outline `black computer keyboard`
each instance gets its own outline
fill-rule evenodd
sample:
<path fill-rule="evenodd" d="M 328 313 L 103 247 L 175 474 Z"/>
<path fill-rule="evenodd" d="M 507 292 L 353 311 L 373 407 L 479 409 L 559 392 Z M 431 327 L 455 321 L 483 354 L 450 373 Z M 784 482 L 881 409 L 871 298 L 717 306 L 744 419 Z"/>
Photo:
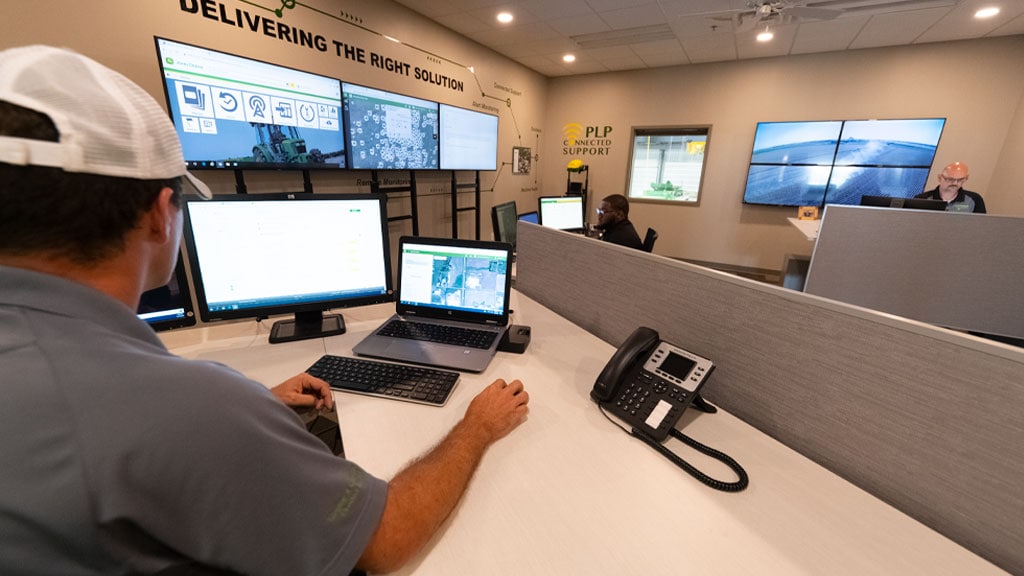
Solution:
<path fill-rule="evenodd" d="M 374 396 L 440 406 L 446 403 L 460 376 L 458 372 L 331 355 L 324 355 L 305 372 L 328 382 L 332 388 Z"/>
<path fill-rule="evenodd" d="M 481 349 L 488 349 L 500 334 L 493 331 L 471 329 L 438 324 L 399 320 L 391 320 L 378 331 L 378 335 L 442 343 Z"/>

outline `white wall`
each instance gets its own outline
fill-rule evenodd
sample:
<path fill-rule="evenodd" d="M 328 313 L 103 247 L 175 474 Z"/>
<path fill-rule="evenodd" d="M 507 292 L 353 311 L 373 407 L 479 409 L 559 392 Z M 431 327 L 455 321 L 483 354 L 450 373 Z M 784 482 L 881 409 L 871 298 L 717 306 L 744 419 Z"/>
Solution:
<path fill-rule="evenodd" d="M 741 202 L 756 122 L 762 121 L 924 117 L 948 118 L 935 160 L 936 171 L 951 161 L 965 161 L 971 168 L 970 189 L 983 193 L 992 213 L 1024 215 L 1024 195 L 1020 193 L 1018 167 L 1024 162 L 1024 36 L 743 61 L 551 79 L 545 138 L 549 161 L 544 164 L 544 180 L 554 189 L 564 189 L 565 165 L 572 156 L 562 155 L 562 127 L 569 123 L 612 127 L 609 155 L 579 157 L 590 166 L 591 199 L 625 191 L 631 126 L 712 125 L 703 190 L 699 207 L 632 202 L 631 218 L 641 232 L 650 225 L 661 234 L 654 251 L 669 256 L 758 268 L 780 269 L 785 253 L 810 253 L 812 246 L 785 218 L 795 215 L 795 208 L 748 206 Z M 927 187 L 936 186 L 934 172 Z"/>
<path fill-rule="evenodd" d="M 71 47 L 116 69 L 144 87 L 161 103 L 165 102 L 153 37 L 159 36 L 326 75 L 347 81 L 469 108 L 490 107 L 484 110 L 499 115 L 499 164 L 511 161 L 512 147 L 533 139 L 544 123 L 547 82 L 544 77 L 387 0 L 334 2 L 318 1 L 301 3 L 279 16 L 256 5 L 276 8 L 277 2 L 248 3 L 237 0 L 206 1 L 210 17 L 204 16 L 201 0 L 110 0 L 98 3 L 78 0 L 44 0 L 20 4 L 16 10 L 7 10 L 0 22 L 0 48 L 38 43 Z M 465 91 L 452 90 L 336 55 L 333 45 L 325 52 L 298 45 L 221 20 L 221 7 L 228 21 L 238 21 L 238 11 L 280 22 L 352 46 L 373 52 L 462 81 Z M 451 233 L 450 172 L 417 172 L 421 234 L 447 236 Z M 514 199 L 534 205 L 537 175 L 513 177 L 508 166 L 499 171 L 482 173 L 482 238 L 491 238 L 490 205 Z M 319 171 L 311 174 L 315 191 L 332 192 L 369 191 L 370 172 L 348 171 L 337 173 Z M 245 172 L 245 181 L 250 192 L 294 191 L 303 189 L 300 172 Z M 199 174 L 218 194 L 235 191 L 234 173 L 205 171 Z M 459 237 L 472 237 L 474 226 L 472 212 L 459 212 Z M 400 200 L 388 204 L 394 214 L 407 213 L 409 204 Z M 408 222 L 393 224 L 394 234 L 412 233 Z M 407 171 L 388 172 L 389 177 L 407 183 Z M 460 206 L 473 205 L 470 191 L 461 193 Z M 420 49 L 388 41 L 381 34 L 397 38 Z M 460 181 L 472 181 L 472 172 L 459 173 Z M 496 89 L 495 85 L 507 87 L 516 93 Z M 194 4 L 199 13 L 187 12 Z M 466 67 L 473 66 L 475 77 Z"/>

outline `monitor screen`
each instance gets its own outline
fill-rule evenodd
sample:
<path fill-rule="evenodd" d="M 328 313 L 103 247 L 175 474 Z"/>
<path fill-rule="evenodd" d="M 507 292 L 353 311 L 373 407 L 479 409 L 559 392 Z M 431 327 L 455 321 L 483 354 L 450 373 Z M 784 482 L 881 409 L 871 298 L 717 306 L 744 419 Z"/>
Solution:
<path fill-rule="evenodd" d="M 515 246 L 516 242 L 517 211 L 515 200 L 499 204 L 492 207 L 492 218 L 494 241 L 509 243 Z"/>
<path fill-rule="evenodd" d="M 761 122 L 757 126 L 743 201 L 747 203 L 786 206 L 822 206 L 826 204 L 858 204 L 862 195 L 913 197 L 924 189 L 945 120 L 941 118 L 917 119 L 825 121 L 817 122 Z"/>
<path fill-rule="evenodd" d="M 145 321 L 156 331 L 161 331 L 184 327 L 194 326 L 196 322 L 184 261 L 179 254 L 178 261 L 170 279 L 166 285 L 147 291 L 143 293 L 137 311 L 139 318 Z"/>
<path fill-rule="evenodd" d="M 342 110 L 341 82 L 336 79 L 156 37 L 156 45 L 168 109 L 177 130 L 187 165 L 193 169 L 247 169 L 260 168 L 279 169 L 344 168 L 346 160 L 341 118 Z"/>
<path fill-rule="evenodd" d="M 440 168 L 444 170 L 497 170 L 498 125 L 498 116 L 448 105 L 441 103 L 440 108 Z"/>
<path fill-rule="evenodd" d="M 872 195 L 865 195 L 860 198 L 860 205 L 865 206 L 886 207 L 910 209 L 944 211 L 947 207 L 946 202 L 940 200 L 924 198 L 913 198 L 895 197 Z"/>
<path fill-rule="evenodd" d="M 324 310 L 390 301 L 393 297 L 386 202 L 384 195 L 296 194 L 223 195 L 207 201 L 192 197 L 186 201 L 184 235 L 200 316 L 205 321 L 241 318 L 261 318 L 279 314 L 295 314 L 295 320 L 276 322 L 271 333 L 271 342 L 320 337 L 345 331 L 340 315 L 323 316 Z"/>
<path fill-rule="evenodd" d="M 517 219 L 528 222 L 535 224 L 539 224 L 539 215 L 538 211 L 532 211 L 520 214 Z"/>
<path fill-rule="evenodd" d="M 539 197 L 539 224 L 563 230 L 584 230 L 583 196 L 560 196 Z"/>
<path fill-rule="evenodd" d="M 345 132 L 348 142 L 349 164 L 352 169 L 437 169 L 439 164 L 439 133 L 438 104 L 434 102 L 343 82 Z"/>

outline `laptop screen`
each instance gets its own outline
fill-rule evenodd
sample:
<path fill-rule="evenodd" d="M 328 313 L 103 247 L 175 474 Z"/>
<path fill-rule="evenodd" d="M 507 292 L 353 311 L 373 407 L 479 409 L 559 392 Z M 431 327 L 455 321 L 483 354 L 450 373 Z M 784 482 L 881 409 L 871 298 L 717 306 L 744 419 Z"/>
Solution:
<path fill-rule="evenodd" d="M 421 310 L 432 316 L 449 316 L 455 319 L 475 319 L 503 322 L 508 313 L 508 304 L 510 245 L 494 242 L 403 237 L 400 243 L 400 250 L 398 302 L 400 311 Z"/>

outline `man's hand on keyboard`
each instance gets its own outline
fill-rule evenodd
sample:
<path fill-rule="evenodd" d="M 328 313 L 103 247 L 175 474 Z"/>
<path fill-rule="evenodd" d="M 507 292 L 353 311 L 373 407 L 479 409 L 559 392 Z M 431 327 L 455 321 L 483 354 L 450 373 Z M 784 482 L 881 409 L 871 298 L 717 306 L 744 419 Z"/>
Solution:
<path fill-rule="evenodd" d="M 479 428 L 487 434 L 490 442 L 494 442 L 509 433 L 526 419 L 528 412 L 529 395 L 525 390 L 521 381 L 517 380 L 507 383 L 502 379 L 498 379 L 479 393 L 472 401 L 466 413 L 465 422 Z"/>
<path fill-rule="evenodd" d="M 277 386 L 270 389 L 272 393 L 285 404 L 291 407 L 314 407 L 318 409 L 332 409 L 334 403 L 330 387 L 325 381 L 303 372 L 286 380 Z"/>

